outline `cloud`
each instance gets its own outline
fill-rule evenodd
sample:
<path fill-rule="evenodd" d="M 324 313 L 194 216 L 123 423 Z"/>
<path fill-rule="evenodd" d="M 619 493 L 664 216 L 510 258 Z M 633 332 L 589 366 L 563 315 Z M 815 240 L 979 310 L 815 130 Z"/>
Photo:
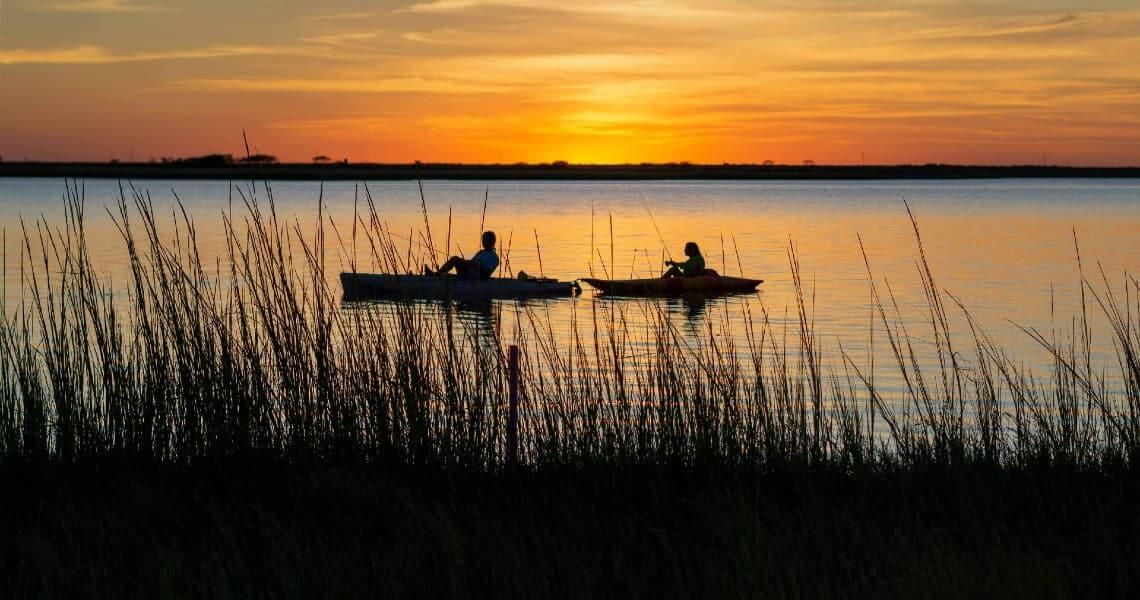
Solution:
<path fill-rule="evenodd" d="M 313 15 L 304 17 L 303 20 L 311 22 L 317 22 L 340 21 L 349 20 L 353 21 L 366 20 L 376 16 L 376 12 L 362 11 L 355 12 L 345 12 Z"/>
<path fill-rule="evenodd" d="M 365 42 L 379 37 L 379 34 L 374 32 L 345 32 L 343 33 L 331 33 L 305 37 L 302 41 L 307 43 L 333 46 L 354 47 L 360 46 L 361 42 Z"/>
<path fill-rule="evenodd" d="M 0 49 L 0 64 L 9 65 L 27 64 L 90 65 L 166 60 L 218 58 L 245 56 L 263 56 L 299 53 L 293 50 L 281 48 L 250 46 L 227 46 L 160 52 L 148 52 L 128 54 L 114 54 L 99 46 L 79 46 L 71 48 L 45 49 Z"/>
<path fill-rule="evenodd" d="M 20 49 L 6 49 L 0 50 L 0 64 L 10 65 L 21 64 L 98 64 L 108 62 L 113 58 L 104 49 L 93 46 L 83 46 L 74 48 L 60 49 L 32 50 Z"/>
<path fill-rule="evenodd" d="M 920 32 L 916 35 L 916 39 L 939 40 L 979 40 L 991 38 L 1015 38 L 1021 36 L 1030 36 L 1038 34 L 1055 32 L 1063 29 L 1075 27 L 1081 25 L 1081 19 L 1076 15 L 1070 13 L 1060 17 L 1041 20 L 1021 20 L 1005 23 L 988 20 L 952 27 Z"/>
<path fill-rule="evenodd" d="M 421 12 L 425 13 L 436 12 L 442 12 L 460 10 L 487 5 L 493 3 L 483 0 L 431 0 L 433 1 L 413 4 L 397 12 Z M 505 5 L 534 5 L 533 2 L 520 1 L 511 2 L 507 0 L 502 0 L 493 4 Z"/>
<path fill-rule="evenodd" d="M 556 73 L 575 72 L 639 72 L 662 62 L 663 58 L 642 55 L 611 53 L 565 53 L 510 57 L 503 57 L 496 60 L 503 71 L 515 71 L 520 70 L 529 72 L 544 71 Z"/>
<path fill-rule="evenodd" d="M 601 14 L 609 14 L 640 19 L 645 18 L 673 19 L 678 20 L 707 19 L 744 18 L 756 11 L 734 11 L 694 6 L 687 3 L 674 2 L 663 0 L 642 0 L 634 2 L 624 2 L 604 3 L 586 9 Z"/>
<path fill-rule="evenodd" d="M 711 17 L 740 17 L 751 11 L 733 11 L 694 6 L 693 4 L 671 0 L 637 0 L 621 2 L 589 1 L 569 2 L 542 0 L 430 0 L 410 5 L 395 12 L 426 13 L 444 13 L 487 8 L 523 8 L 564 13 L 580 13 L 628 17 L 642 19 L 687 19 Z"/>
<path fill-rule="evenodd" d="M 238 78 L 198 79 L 183 80 L 175 83 L 176 87 L 197 90 L 270 92 L 357 93 L 407 93 L 465 94 L 502 92 L 507 91 L 502 85 L 446 79 L 429 79 L 414 77 L 391 77 L 389 78 L 357 79 L 242 79 Z"/>
<path fill-rule="evenodd" d="M 51 12 L 107 13 L 150 12 L 161 10 L 161 8 L 152 4 L 141 4 L 132 0 L 77 0 L 73 1 L 49 3 L 43 6 L 40 10 Z"/>

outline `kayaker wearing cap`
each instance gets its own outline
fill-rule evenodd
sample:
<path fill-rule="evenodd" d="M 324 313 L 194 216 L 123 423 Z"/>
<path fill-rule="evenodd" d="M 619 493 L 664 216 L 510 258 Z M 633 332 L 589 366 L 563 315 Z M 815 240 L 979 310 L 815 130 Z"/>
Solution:
<path fill-rule="evenodd" d="M 470 260 L 457 256 L 453 256 L 436 271 L 431 270 L 428 266 L 424 266 L 424 275 L 442 275 L 454 270 L 459 277 L 466 279 L 489 279 L 499 265 L 499 258 L 495 252 L 496 234 L 491 231 L 487 231 L 482 234 L 482 247 Z"/>
<path fill-rule="evenodd" d="M 700 252 L 698 245 L 691 241 L 686 243 L 684 250 L 685 255 L 689 257 L 685 262 L 677 262 L 669 260 L 664 263 L 671 267 L 663 274 L 662 278 L 679 277 L 691 277 L 704 275 L 706 270 L 705 265 L 705 261 Z"/>

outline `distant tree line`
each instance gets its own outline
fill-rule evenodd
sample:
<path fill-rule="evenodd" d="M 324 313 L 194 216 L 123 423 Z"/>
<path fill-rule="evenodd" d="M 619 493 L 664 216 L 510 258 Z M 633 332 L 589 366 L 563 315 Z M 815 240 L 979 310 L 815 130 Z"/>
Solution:
<path fill-rule="evenodd" d="M 276 156 L 260 153 L 234 159 L 232 154 L 224 154 L 217 153 L 199 156 L 179 158 L 162 157 L 161 164 L 176 164 L 211 167 L 222 167 L 237 164 L 275 164 L 279 162 Z"/>

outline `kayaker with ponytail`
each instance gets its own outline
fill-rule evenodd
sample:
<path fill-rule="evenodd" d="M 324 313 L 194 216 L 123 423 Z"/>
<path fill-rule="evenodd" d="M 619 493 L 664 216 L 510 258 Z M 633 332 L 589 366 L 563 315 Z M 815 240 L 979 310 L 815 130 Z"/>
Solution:
<path fill-rule="evenodd" d="M 701 276 L 706 274 L 705 261 L 700 252 L 698 245 L 691 241 L 686 243 L 684 249 L 684 253 L 689 259 L 683 262 L 676 262 L 671 260 L 665 261 L 665 264 L 671 267 L 663 274 L 662 278 L 681 277 L 690 277 Z"/>

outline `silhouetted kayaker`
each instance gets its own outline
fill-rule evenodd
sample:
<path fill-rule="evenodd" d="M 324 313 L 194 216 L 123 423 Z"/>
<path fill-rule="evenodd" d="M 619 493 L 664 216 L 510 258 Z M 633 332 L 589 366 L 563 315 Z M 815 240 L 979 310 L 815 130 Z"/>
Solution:
<path fill-rule="evenodd" d="M 684 249 L 684 254 L 690 258 L 684 262 L 677 262 L 670 260 L 664 263 L 671 267 L 661 276 L 665 278 L 674 277 L 688 277 L 704 275 L 706 270 L 704 259 L 700 252 L 698 245 L 694 242 L 686 242 Z"/>
<path fill-rule="evenodd" d="M 495 251 L 496 235 L 491 231 L 487 231 L 482 234 L 482 241 L 483 249 L 479 250 L 470 260 L 454 255 L 435 272 L 425 265 L 424 270 L 424 275 L 442 275 L 454 270 L 459 277 L 466 279 L 489 279 L 499 265 L 499 259 Z"/>

